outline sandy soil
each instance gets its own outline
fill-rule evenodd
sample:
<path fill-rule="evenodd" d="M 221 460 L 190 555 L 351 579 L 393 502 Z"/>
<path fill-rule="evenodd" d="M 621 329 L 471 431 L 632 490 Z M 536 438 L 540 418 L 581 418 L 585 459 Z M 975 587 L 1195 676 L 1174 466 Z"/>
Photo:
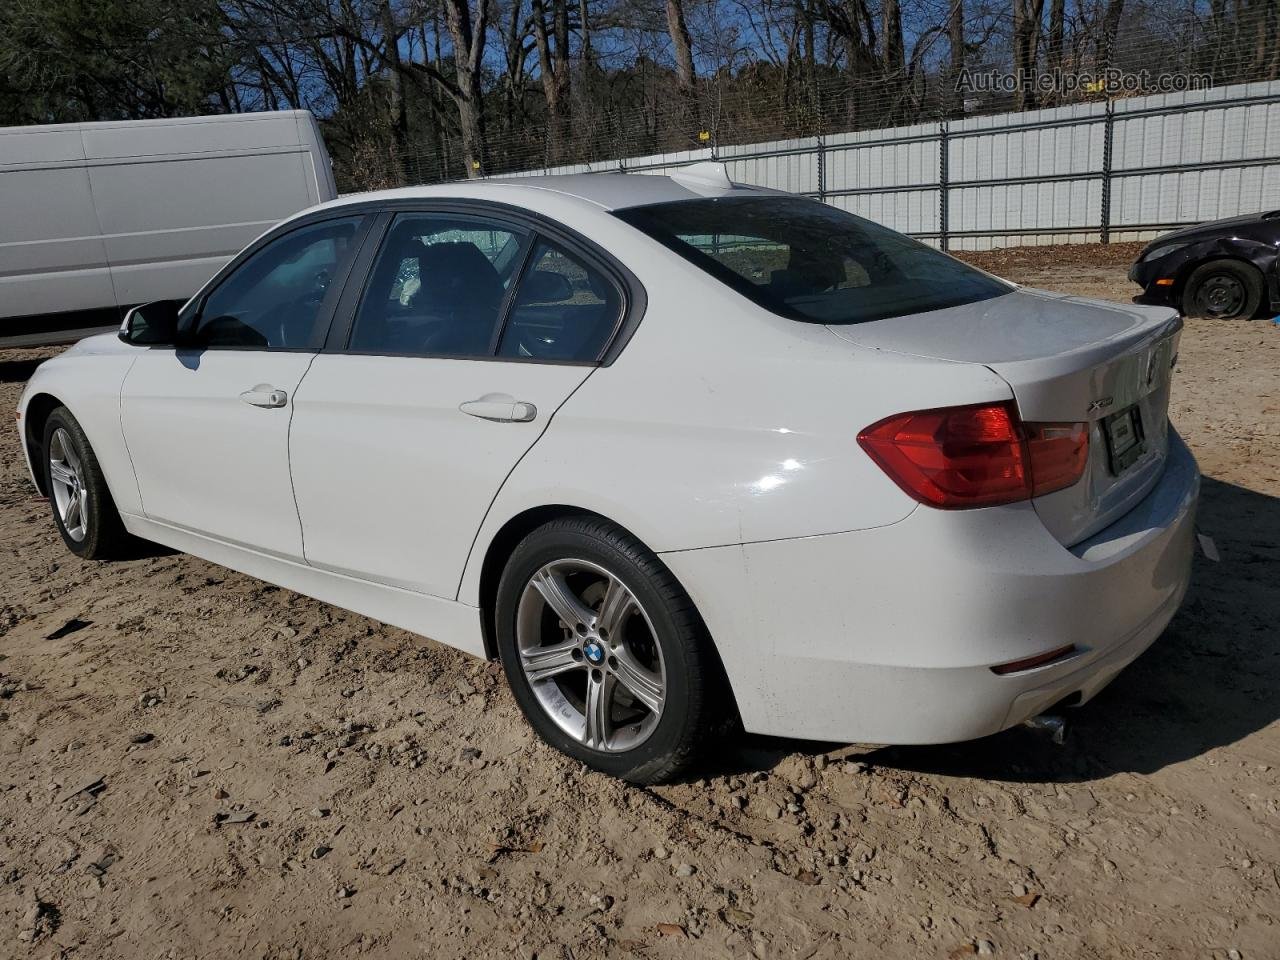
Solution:
<path fill-rule="evenodd" d="M 1280 957 L 1280 460 L 1280 328 L 1268 323 L 1190 322 L 1183 340 L 1172 415 L 1206 471 L 1201 528 L 1217 542 L 1221 563 L 1198 559 L 1194 592 L 1163 640 L 1081 712 L 1062 748 L 1020 729 L 980 742 L 933 749 L 879 749 L 744 738 L 695 781 L 650 790 L 630 787 L 579 768 L 533 739 L 497 671 L 435 644 L 185 556 L 160 554 L 108 565 L 81 562 L 66 552 L 27 480 L 12 430 L 0 437 L 0 957 L 317 957 L 355 956 L 938 957 Z M 1042 249 L 984 264 L 1033 285 L 1128 299 L 1124 252 Z M 10 408 L 44 352 L 0 354 L 0 407 Z"/>

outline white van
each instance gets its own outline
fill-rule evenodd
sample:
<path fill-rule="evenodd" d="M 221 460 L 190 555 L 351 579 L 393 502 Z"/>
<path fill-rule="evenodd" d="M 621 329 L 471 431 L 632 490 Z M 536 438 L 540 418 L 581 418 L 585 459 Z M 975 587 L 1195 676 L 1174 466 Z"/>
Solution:
<path fill-rule="evenodd" d="M 74 340 L 87 329 L 117 323 L 125 307 L 161 299 L 185 300 L 252 239 L 289 214 L 337 196 L 331 166 L 314 117 L 307 110 L 188 118 L 0 128 L 0 347 Z"/>

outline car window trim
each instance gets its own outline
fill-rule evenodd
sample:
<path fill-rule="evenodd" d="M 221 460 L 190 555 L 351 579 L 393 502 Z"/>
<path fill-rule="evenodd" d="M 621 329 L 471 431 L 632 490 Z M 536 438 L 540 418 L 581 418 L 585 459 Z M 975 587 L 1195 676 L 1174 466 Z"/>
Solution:
<path fill-rule="evenodd" d="M 371 223 L 353 260 L 352 267 L 344 281 L 343 288 L 337 302 L 325 342 L 320 352 L 344 352 L 352 331 L 355 314 L 371 276 L 372 267 L 382 247 L 382 242 L 394 217 L 391 212 L 378 210 L 370 217 Z"/>
<path fill-rule="evenodd" d="M 335 273 L 321 303 L 313 331 L 325 331 L 323 336 L 313 338 L 313 344 L 303 347 L 278 347 L 247 345 L 194 345 L 175 348 L 186 351 L 249 351 L 279 353 L 319 353 L 326 342 L 340 297 L 375 219 L 367 211 L 327 210 L 327 216 L 307 216 L 281 224 L 261 236 L 228 262 L 180 313 L 178 327 L 180 334 L 190 335 L 198 324 L 208 299 L 245 263 L 263 249 L 278 240 L 300 230 L 327 223 L 353 219 L 356 227 L 351 243 L 341 262 L 335 266 Z"/>
<path fill-rule="evenodd" d="M 356 201 L 348 206 L 376 214 L 376 222 L 364 239 L 362 248 L 357 257 L 361 272 L 351 271 L 343 294 L 335 309 L 335 314 L 323 352 L 362 356 L 386 356 L 426 359 L 467 359 L 480 361 L 549 364 L 565 366 L 609 366 L 614 362 L 642 320 L 647 304 L 647 295 L 643 286 L 631 271 L 592 241 L 563 224 L 544 215 L 495 201 L 448 197 Z M 401 213 L 412 213 L 472 216 L 525 231 L 533 238 L 528 253 L 539 238 L 572 254 L 603 273 L 618 290 L 621 300 L 619 311 L 609 335 L 593 360 L 572 360 L 496 356 L 496 344 L 487 356 L 475 354 L 397 353 L 351 350 L 347 348 L 357 309 L 372 269 L 372 264 L 394 217 Z M 505 312 L 500 320 L 504 330 L 507 318 Z M 367 259 L 364 250 L 369 247 L 373 248 Z M 528 263 L 521 263 L 522 277 Z"/>
<path fill-rule="evenodd" d="M 542 246 L 575 260 L 584 261 L 586 266 L 604 274 L 606 279 L 619 294 L 618 315 L 612 324 L 608 335 L 592 360 L 545 360 L 541 362 L 553 362 L 603 365 L 602 359 L 627 313 L 627 299 L 625 286 L 618 283 L 606 271 L 557 240 L 539 231 L 534 233 L 525 261 L 521 265 L 520 282 L 524 280 L 527 273 L 533 265 L 537 247 Z M 509 309 L 502 315 L 501 324 L 490 350 L 495 359 L 527 362 L 538 358 L 514 356 L 497 355 L 516 303 L 514 295 L 508 305 Z"/>
<path fill-rule="evenodd" d="M 385 210 L 379 218 L 376 238 L 372 235 L 367 239 L 358 256 L 361 262 L 362 273 L 350 296 L 344 291 L 338 306 L 342 316 L 341 322 L 333 324 L 324 348 L 324 352 L 336 352 L 356 356 L 373 356 L 458 359 L 494 359 L 495 348 L 491 339 L 489 355 L 424 353 L 398 351 L 393 353 L 383 350 L 356 350 L 349 348 L 358 312 L 368 294 L 374 265 L 383 251 L 392 225 L 398 217 L 406 215 L 440 215 L 477 220 L 481 225 L 501 230 L 521 238 L 517 273 L 521 275 L 536 236 L 535 231 L 505 223 L 500 219 L 475 214 L 450 211 L 442 213 L 435 210 Z M 499 306 L 496 329 L 504 329 L 506 313 L 510 306 L 517 284 L 513 283 L 505 292 Z"/>
<path fill-rule="evenodd" d="M 527 232 L 522 242 L 522 246 L 518 254 L 517 268 L 513 271 L 510 284 L 500 306 L 498 319 L 489 346 L 489 357 L 498 358 L 498 350 L 505 332 L 520 287 L 530 266 L 540 235 L 536 230 Z"/>

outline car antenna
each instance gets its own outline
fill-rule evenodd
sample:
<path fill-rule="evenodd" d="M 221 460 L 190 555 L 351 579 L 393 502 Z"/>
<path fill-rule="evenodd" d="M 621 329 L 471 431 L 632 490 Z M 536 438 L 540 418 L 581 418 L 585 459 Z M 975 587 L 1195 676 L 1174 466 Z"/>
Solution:
<path fill-rule="evenodd" d="M 703 161 L 679 168 L 670 174 L 670 178 L 697 192 L 728 190 L 733 189 L 734 183 L 730 180 L 725 163 L 717 161 Z"/>

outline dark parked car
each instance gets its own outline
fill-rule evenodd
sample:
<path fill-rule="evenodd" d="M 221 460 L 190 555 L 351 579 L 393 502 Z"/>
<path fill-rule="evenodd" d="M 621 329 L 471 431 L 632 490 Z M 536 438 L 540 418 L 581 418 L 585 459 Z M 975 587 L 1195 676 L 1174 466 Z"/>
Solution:
<path fill-rule="evenodd" d="M 1129 279 L 1143 287 L 1143 293 L 1134 298 L 1136 302 L 1177 307 L 1186 316 L 1202 316 L 1226 319 L 1255 317 L 1265 308 L 1271 316 L 1280 311 L 1280 276 L 1277 272 L 1277 261 L 1280 256 L 1280 210 L 1207 222 L 1165 234 L 1145 246 L 1129 273 Z"/>

